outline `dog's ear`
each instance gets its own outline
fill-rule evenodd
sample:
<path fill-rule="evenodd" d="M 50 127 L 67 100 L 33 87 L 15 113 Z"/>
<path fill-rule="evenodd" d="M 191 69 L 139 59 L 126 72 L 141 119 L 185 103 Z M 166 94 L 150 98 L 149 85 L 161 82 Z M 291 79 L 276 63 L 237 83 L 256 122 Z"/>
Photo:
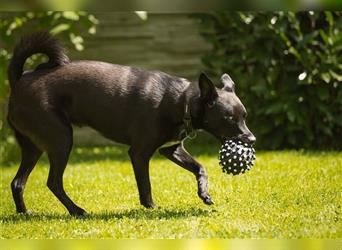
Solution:
<path fill-rule="evenodd" d="M 201 73 L 199 79 L 199 86 L 201 99 L 208 105 L 211 106 L 214 104 L 215 100 L 218 96 L 215 86 L 205 73 Z"/>
<path fill-rule="evenodd" d="M 222 89 L 227 91 L 230 92 L 234 92 L 235 88 L 235 84 L 231 78 L 227 73 L 226 73 L 222 75 L 220 80 L 223 86 L 223 88 Z"/>

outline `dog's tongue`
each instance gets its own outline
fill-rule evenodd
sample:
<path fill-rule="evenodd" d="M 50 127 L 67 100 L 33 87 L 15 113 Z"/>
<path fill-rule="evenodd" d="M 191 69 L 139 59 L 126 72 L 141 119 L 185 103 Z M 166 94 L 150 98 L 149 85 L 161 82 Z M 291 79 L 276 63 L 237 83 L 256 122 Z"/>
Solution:
<path fill-rule="evenodd" d="M 222 171 L 229 174 L 237 175 L 241 173 L 245 173 L 246 170 L 250 170 L 254 164 L 255 156 L 255 152 L 254 148 L 250 145 L 239 140 L 233 140 L 232 139 L 224 141 L 219 152 L 220 156 L 219 157 L 219 163 L 222 167 Z"/>

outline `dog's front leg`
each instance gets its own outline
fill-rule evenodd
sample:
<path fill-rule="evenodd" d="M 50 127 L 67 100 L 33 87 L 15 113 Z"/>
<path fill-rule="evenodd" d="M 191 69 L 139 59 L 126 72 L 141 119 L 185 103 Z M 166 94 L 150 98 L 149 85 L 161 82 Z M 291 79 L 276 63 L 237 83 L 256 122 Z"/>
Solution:
<path fill-rule="evenodd" d="M 191 172 L 195 175 L 197 180 L 198 186 L 198 194 L 205 204 L 210 205 L 214 204 L 208 191 L 208 176 L 204 168 L 195 160 L 192 157 L 184 148 L 182 143 L 169 147 L 160 149 L 159 152 L 178 165 Z"/>
<path fill-rule="evenodd" d="M 149 161 L 152 154 L 136 149 L 132 147 L 129 150 L 129 155 L 131 159 L 136 180 L 139 192 L 140 204 L 147 208 L 155 208 L 156 206 L 153 201 L 151 191 L 151 187 L 149 175 Z"/>

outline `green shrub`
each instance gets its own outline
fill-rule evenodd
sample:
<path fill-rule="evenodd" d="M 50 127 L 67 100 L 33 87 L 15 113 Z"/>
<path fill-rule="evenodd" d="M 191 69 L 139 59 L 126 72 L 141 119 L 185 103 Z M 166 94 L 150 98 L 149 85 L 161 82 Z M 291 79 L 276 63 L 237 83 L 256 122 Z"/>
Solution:
<path fill-rule="evenodd" d="M 237 92 L 243 101 L 249 112 L 248 124 L 257 136 L 257 146 L 264 148 L 337 148 L 341 149 L 342 121 L 342 62 L 341 58 L 342 40 L 341 30 L 342 26 L 342 12 L 268 12 L 264 13 L 218 12 L 214 13 L 194 15 L 201 23 L 200 28 L 202 36 L 212 44 L 212 50 L 203 57 L 203 62 L 209 74 L 218 78 L 224 72 L 229 73 L 237 85 Z"/>
<path fill-rule="evenodd" d="M 63 41 L 69 41 L 76 50 L 83 50 L 83 39 L 79 34 L 86 30 L 93 35 L 96 31 L 97 20 L 94 16 L 85 12 L 79 12 L 67 11 L 61 12 L 49 11 L 47 12 L 20 12 L 16 13 L 12 12 L 0 12 L 0 161 L 15 160 L 18 156 L 18 149 L 14 138 L 10 130 L 6 121 L 7 100 L 9 93 L 9 87 L 7 77 L 7 69 L 9 61 L 15 45 L 23 35 L 31 33 L 35 31 L 48 30 L 53 34 L 61 33 L 58 37 L 64 37 Z M 26 61 L 26 67 L 31 69 L 36 65 L 44 60 L 43 56 L 34 55 Z"/>

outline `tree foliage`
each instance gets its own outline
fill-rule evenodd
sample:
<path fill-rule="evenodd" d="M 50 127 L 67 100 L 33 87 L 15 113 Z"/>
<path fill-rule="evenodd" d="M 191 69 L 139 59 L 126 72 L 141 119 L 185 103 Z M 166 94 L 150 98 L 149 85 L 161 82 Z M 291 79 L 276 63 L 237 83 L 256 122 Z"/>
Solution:
<path fill-rule="evenodd" d="M 220 12 L 196 15 L 201 24 L 201 35 L 212 44 L 212 50 L 203 57 L 203 62 L 210 74 L 218 77 L 224 72 L 229 73 L 236 82 L 238 94 L 245 104 L 250 114 L 248 123 L 258 138 L 257 146 L 274 149 L 290 147 L 295 148 L 341 148 L 342 122 L 342 90 L 341 86 L 342 76 L 342 37 L 341 33 L 342 23 L 342 12 L 256 12 L 252 13 L 240 12 Z"/>
<path fill-rule="evenodd" d="M 83 43 L 83 39 L 81 35 L 85 32 L 92 34 L 96 32 L 97 19 L 92 15 L 85 12 L 81 12 L 66 11 L 62 12 L 52 11 L 46 12 L 20 12 L 16 13 L 10 12 L 0 13 L 0 135 L 1 139 L 0 150 L 0 158 L 3 160 L 7 158 L 11 153 L 15 141 L 6 123 L 6 111 L 7 107 L 6 103 L 9 93 L 9 87 L 7 77 L 7 67 L 15 45 L 23 35 L 31 33 L 35 31 L 47 30 L 54 34 L 59 34 L 59 37 L 62 37 L 63 42 L 67 41 L 67 45 L 71 44 L 73 48 L 80 51 L 84 48 Z M 37 64 L 42 62 L 45 58 L 41 55 L 35 55 L 27 60 L 26 65 L 27 68 L 32 68 Z"/>

